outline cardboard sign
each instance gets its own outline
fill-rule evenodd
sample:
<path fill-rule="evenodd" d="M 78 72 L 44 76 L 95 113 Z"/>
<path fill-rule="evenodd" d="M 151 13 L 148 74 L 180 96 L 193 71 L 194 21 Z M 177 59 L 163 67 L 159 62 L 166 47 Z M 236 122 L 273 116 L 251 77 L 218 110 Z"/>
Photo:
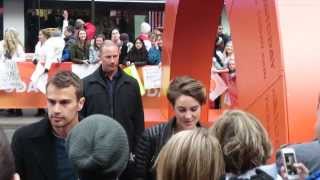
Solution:
<path fill-rule="evenodd" d="M 145 89 L 153 89 L 160 88 L 161 86 L 161 67 L 157 66 L 144 66 L 143 68 L 142 66 L 142 71 L 144 86 Z"/>
<path fill-rule="evenodd" d="M 5 90 L 14 89 L 12 88 L 18 89 L 22 88 L 23 85 L 22 84 L 18 67 L 16 62 L 12 60 L 3 60 L 5 61 L 0 61 L 0 90 Z"/>

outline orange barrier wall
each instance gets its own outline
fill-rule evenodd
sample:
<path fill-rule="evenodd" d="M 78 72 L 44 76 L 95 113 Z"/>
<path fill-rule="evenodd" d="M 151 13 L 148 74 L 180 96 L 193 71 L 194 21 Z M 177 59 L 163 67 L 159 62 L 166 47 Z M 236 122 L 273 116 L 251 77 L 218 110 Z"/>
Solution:
<path fill-rule="evenodd" d="M 31 86 L 30 82 L 30 78 L 35 68 L 35 66 L 30 62 L 19 62 L 18 65 L 20 73 L 21 78 L 24 84 L 24 88 L 20 90 L 0 91 L 0 108 L 4 109 L 7 108 L 39 108 L 41 107 L 46 108 L 46 99 L 44 95 L 35 88 Z M 146 127 L 149 127 L 155 124 L 160 123 L 167 120 L 159 116 L 160 112 L 159 108 L 160 104 L 160 89 L 149 89 L 151 90 L 146 90 L 146 94 L 142 97 L 145 115 L 146 123 Z M 49 72 L 49 76 L 51 76 L 59 70 L 71 70 L 71 63 L 64 63 L 60 64 L 54 64 Z M 142 68 L 137 67 L 137 69 L 143 82 L 142 73 Z"/>
<path fill-rule="evenodd" d="M 288 136 L 289 142 L 298 142 L 314 139 L 314 126 L 316 118 L 316 106 L 320 88 L 319 77 L 320 61 L 320 48 L 319 44 L 320 40 L 320 26 L 318 22 L 320 15 L 320 0 L 277 0 L 276 2 L 278 14 L 278 20 L 280 33 L 286 83 L 287 106 L 288 126 Z"/>
<path fill-rule="evenodd" d="M 4 91 L 0 91 L 0 108 L 29 108 L 46 107 L 46 100 L 44 95 L 35 88 L 31 86 L 30 82 L 30 78 L 35 68 L 35 66 L 31 63 L 33 62 L 19 62 L 17 63 L 19 68 L 21 78 L 24 84 L 24 88 L 20 90 Z M 64 63 L 60 64 L 53 64 L 51 68 L 49 73 L 49 77 L 59 70 L 71 70 L 71 63 Z"/>
<path fill-rule="evenodd" d="M 316 0 L 310 0 L 306 1 L 300 0 L 255 0 L 251 1 L 239 0 L 232 0 L 227 2 L 237 64 L 239 97 L 240 107 L 253 113 L 260 118 L 267 129 L 276 148 L 285 143 L 297 143 L 313 139 L 314 135 L 315 110 L 320 84 L 318 84 L 317 76 L 320 63 L 318 60 L 320 57 L 318 45 L 320 26 L 315 23 L 320 14 L 320 3 Z"/>
<path fill-rule="evenodd" d="M 279 32 L 279 28 L 277 18 L 275 0 L 254 0 L 250 1 L 240 0 L 232 0 L 227 2 L 227 9 L 229 17 L 235 55 L 237 66 L 237 82 L 239 93 L 239 104 L 240 108 L 248 111 L 256 115 L 262 122 L 268 131 L 273 143 L 276 148 L 283 144 L 288 142 L 288 134 L 287 113 L 285 89 L 285 76 L 281 51 Z"/>

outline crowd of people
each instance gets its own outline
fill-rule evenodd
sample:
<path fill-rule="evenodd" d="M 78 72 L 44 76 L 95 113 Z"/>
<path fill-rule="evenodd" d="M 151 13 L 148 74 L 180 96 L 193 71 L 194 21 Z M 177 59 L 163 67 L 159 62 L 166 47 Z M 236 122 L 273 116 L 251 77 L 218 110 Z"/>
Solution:
<path fill-rule="evenodd" d="M 120 59 L 119 63 L 121 68 L 124 68 L 133 64 L 137 66 L 150 65 L 157 65 L 161 64 L 162 36 L 163 29 L 160 27 L 154 29 L 151 33 L 151 28 L 149 24 L 144 21 L 141 25 L 141 32 L 138 37 L 135 38 L 134 43 L 130 42 L 130 38 L 127 32 L 121 32 L 116 28 L 112 30 L 111 34 L 104 34 L 96 31 L 95 25 L 89 22 L 84 22 L 81 18 L 74 21 L 69 20 L 68 11 L 64 10 L 63 13 L 63 23 L 61 23 L 61 27 L 56 27 L 41 29 L 38 33 L 38 41 L 35 47 L 35 51 L 33 54 L 32 61 L 35 66 L 41 64 L 44 68 L 44 73 L 48 73 L 50 70 L 53 63 L 71 62 L 75 64 L 81 64 L 85 65 L 90 64 L 101 64 L 99 53 L 103 43 L 111 42 L 116 44 L 120 50 Z M 8 28 L 5 32 L 3 41 L 0 42 L 0 56 L 1 60 L 26 61 L 31 57 L 27 57 L 23 47 L 18 37 L 18 32 L 13 28 Z M 7 111 L 9 116 L 22 116 L 22 109 L 11 109 Z M 44 109 L 39 109 L 36 116 L 41 116 L 45 115 Z"/>
<path fill-rule="evenodd" d="M 33 179 L 42 180 L 78 179 L 83 180 L 120 180 L 147 180 L 151 179 L 166 180 L 232 180 L 257 179 L 261 180 L 288 179 L 288 174 L 285 168 L 284 160 L 277 156 L 277 163 L 267 165 L 267 161 L 272 155 L 272 146 L 267 132 L 256 116 L 241 110 L 230 110 L 225 112 L 208 128 L 203 127 L 200 122 L 201 106 L 206 102 L 206 90 L 201 82 L 188 76 L 175 77 L 170 83 L 167 93 L 167 97 L 173 108 L 174 112 L 173 117 L 167 122 L 144 130 L 143 123 L 143 114 L 139 121 L 130 119 L 143 110 L 135 107 L 124 106 L 126 103 L 111 107 L 112 100 L 108 98 L 108 102 L 97 99 L 101 104 L 90 103 L 92 97 L 110 93 L 110 89 L 125 92 L 130 95 L 134 95 L 121 85 L 117 88 L 106 89 L 92 93 L 82 86 L 91 86 L 95 88 L 102 86 L 101 82 L 95 84 L 95 80 L 109 77 L 99 77 L 93 76 L 83 81 L 73 73 L 69 71 L 61 71 L 52 77 L 47 84 L 48 116 L 40 121 L 18 129 L 14 134 L 12 141 L 11 148 L 3 132 L 0 129 L 0 179 L 5 180 L 29 180 Z M 297 179 L 319 179 L 319 157 L 316 151 L 320 140 L 316 141 L 292 146 L 296 150 L 297 163 L 293 164 L 297 172 Z M 105 72 L 107 76 L 125 76 L 120 69 L 112 69 L 112 64 L 106 63 L 119 59 L 118 46 L 113 43 L 103 45 L 99 55 L 104 66 L 96 72 L 101 73 Z M 132 91 L 138 92 L 137 82 L 127 80 Z M 310 150 L 314 153 L 311 160 L 305 152 Z M 135 102 L 139 106 L 139 100 L 133 97 L 127 101 Z M 317 123 L 318 128 L 320 119 L 320 112 Z M 126 116 L 124 120 L 120 116 Z M 136 125 L 140 122 L 142 126 Z M 104 112 L 105 108 L 109 112 Z"/>
<path fill-rule="evenodd" d="M 152 50 L 162 47 L 161 32 L 150 33 L 150 26 L 146 23 L 142 23 L 142 33 L 131 44 L 127 34 L 120 34 L 118 29 L 112 30 L 111 38 L 107 39 L 103 34 L 92 34 L 94 28 L 81 20 L 77 20 L 74 27 L 65 24 L 63 41 L 62 34 L 55 28 L 47 28 L 39 31 L 39 40 L 32 62 L 36 65 L 44 65 L 44 74 L 49 72 L 52 64 L 67 61 L 79 64 L 99 63 L 99 67 L 90 75 L 83 79 L 69 71 L 60 71 L 48 80 L 46 86 L 47 112 L 45 117 L 41 120 L 16 130 L 13 136 L 11 146 L 0 128 L 0 180 L 7 180 L 78 180 L 154 180 L 232 180 L 257 179 L 261 180 L 290 179 L 282 156 L 276 156 L 277 161 L 273 164 L 266 164 L 272 155 L 272 146 L 267 132 L 256 116 L 241 110 L 230 110 L 223 113 L 208 129 L 201 124 L 201 110 L 207 99 L 207 91 L 202 82 L 189 76 L 181 76 L 173 78 L 167 90 L 167 98 L 173 108 L 173 115 L 167 122 L 145 129 L 143 104 L 137 80 L 126 74 L 121 68 L 133 63 L 139 66 L 153 62 L 160 63 L 162 59 L 150 61 L 150 57 L 162 58 L 158 55 L 151 55 Z M 319 147 L 319 139 L 315 141 L 297 145 L 289 145 L 295 150 L 297 162 L 293 165 L 296 170 L 298 179 L 316 179 L 320 177 L 320 156 L 316 153 Z M 231 40 L 218 32 L 217 47 L 226 44 L 222 51 L 217 48 L 213 61 L 214 65 L 213 73 L 227 72 L 230 79 L 235 78 L 235 65 Z M 22 46 L 18 40 L 16 29 L 7 29 L 0 50 L 4 60 L 13 60 L 17 61 L 25 59 Z M 320 135 L 320 96 L 319 98 L 317 128 L 317 134 Z M 228 87 L 230 101 L 234 100 L 232 89 Z"/>
<path fill-rule="evenodd" d="M 227 34 L 223 31 L 223 26 L 219 25 L 218 27 L 216 40 L 215 45 L 215 50 L 213 53 L 211 73 L 212 84 L 215 84 L 215 87 L 211 89 L 210 98 L 211 102 L 210 106 L 215 109 L 219 109 L 226 106 L 232 108 L 237 106 L 237 96 L 236 73 L 236 63 L 231 36 Z"/>

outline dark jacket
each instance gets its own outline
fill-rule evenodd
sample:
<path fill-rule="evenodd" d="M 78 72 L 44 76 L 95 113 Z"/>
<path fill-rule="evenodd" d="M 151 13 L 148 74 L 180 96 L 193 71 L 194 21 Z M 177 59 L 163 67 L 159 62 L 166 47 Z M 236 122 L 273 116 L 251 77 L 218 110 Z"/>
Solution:
<path fill-rule="evenodd" d="M 76 42 L 75 37 L 74 39 L 73 35 L 72 35 L 69 37 L 64 38 L 65 42 L 65 46 L 63 50 L 62 56 L 62 60 L 65 61 L 67 61 L 71 59 L 71 48 Z"/>
<path fill-rule="evenodd" d="M 140 40 L 142 43 L 142 47 L 141 49 L 137 49 L 135 45 L 134 45 L 128 53 L 127 58 L 126 56 L 125 62 L 130 61 L 132 63 L 133 63 L 138 66 L 146 65 L 148 61 L 148 52 L 142 39 L 137 38 L 134 43 L 135 44 L 137 40 Z"/>
<path fill-rule="evenodd" d="M 144 115 L 143 110 L 142 99 L 140 93 L 138 84 L 136 80 L 126 74 L 119 68 L 119 72 L 120 74 L 116 81 L 115 87 L 113 91 L 114 102 L 112 106 L 110 103 L 109 89 L 107 85 L 105 75 L 100 66 L 95 72 L 87 77 L 83 80 L 84 84 L 84 89 L 85 103 L 81 113 L 84 118 L 92 114 L 102 114 L 107 115 L 112 117 L 120 123 L 124 128 L 128 136 L 129 143 L 130 147 L 130 151 L 133 152 L 133 150 L 137 141 L 144 130 Z"/>
<path fill-rule="evenodd" d="M 174 129 L 176 125 L 176 118 L 174 117 L 167 123 L 165 123 L 157 125 L 145 130 L 139 141 L 139 142 L 136 148 L 135 157 L 135 179 L 151 180 L 155 180 L 156 179 L 155 172 L 152 168 L 157 157 L 159 153 L 162 148 L 174 133 Z M 198 122 L 197 126 L 200 127 L 200 125 Z"/>
<path fill-rule="evenodd" d="M 21 176 L 21 180 L 57 180 L 56 167 L 55 155 L 54 140 L 54 136 L 48 119 L 46 118 L 39 122 L 23 127 L 19 129 L 14 133 L 12 141 L 12 148 L 15 159 L 16 169 L 17 173 Z"/>
<path fill-rule="evenodd" d="M 83 60 L 88 60 L 89 58 L 89 51 L 90 43 L 86 43 L 84 47 L 83 48 L 79 46 L 78 42 L 74 44 L 73 44 L 70 49 L 71 55 L 70 60 L 74 63 L 78 64 L 82 64 L 84 63 Z"/>

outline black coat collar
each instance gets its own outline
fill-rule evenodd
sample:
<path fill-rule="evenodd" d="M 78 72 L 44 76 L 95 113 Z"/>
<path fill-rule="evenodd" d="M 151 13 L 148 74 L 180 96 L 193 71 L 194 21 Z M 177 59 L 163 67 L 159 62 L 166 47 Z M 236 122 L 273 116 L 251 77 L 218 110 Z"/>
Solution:
<path fill-rule="evenodd" d="M 35 158 L 34 160 L 36 164 L 40 167 L 39 168 L 47 178 L 47 179 L 51 180 L 55 180 L 57 178 L 56 169 L 56 158 L 55 154 L 54 137 L 50 123 L 48 118 L 46 118 L 40 121 L 39 124 L 38 128 L 34 130 L 34 134 L 33 135 L 29 137 L 30 143 L 30 147 L 32 150 L 33 154 Z"/>

